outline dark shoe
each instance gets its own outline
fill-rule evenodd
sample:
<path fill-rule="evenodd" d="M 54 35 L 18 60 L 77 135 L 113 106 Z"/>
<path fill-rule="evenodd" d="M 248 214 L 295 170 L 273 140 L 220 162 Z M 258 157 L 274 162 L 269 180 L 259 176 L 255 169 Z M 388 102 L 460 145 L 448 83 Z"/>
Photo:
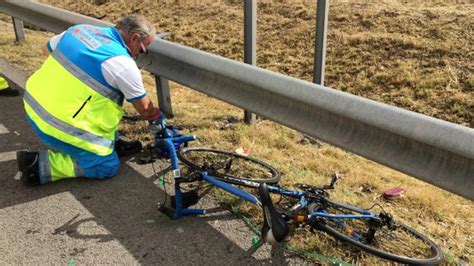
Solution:
<path fill-rule="evenodd" d="M 129 156 L 141 152 L 142 146 L 141 142 L 136 140 L 134 141 L 127 141 L 120 139 L 118 139 L 115 143 L 115 150 L 117 153 L 119 157 Z"/>
<path fill-rule="evenodd" d="M 8 88 L 0 90 L 0 96 L 12 97 L 17 96 L 20 94 L 19 90 L 15 88 L 16 89 L 14 89 L 10 87 L 8 87 Z"/>
<path fill-rule="evenodd" d="M 25 186 L 33 186 L 40 185 L 39 170 L 39 156 L 38 152 L 35 152 L 23 150 L 24 151 L 17 151 L 16 155 L 17 157 L 17 163 L 18 171 L 21 172 L 21 180 Z"/>

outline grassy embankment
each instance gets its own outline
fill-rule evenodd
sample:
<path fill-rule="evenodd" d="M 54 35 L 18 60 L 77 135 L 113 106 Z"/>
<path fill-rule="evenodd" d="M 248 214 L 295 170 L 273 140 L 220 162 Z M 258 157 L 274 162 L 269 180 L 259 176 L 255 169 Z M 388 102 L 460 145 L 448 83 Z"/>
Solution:
<path fill-rule="evenodd" d="M 326 74 L 326 84 L 331 87 L 457 123 L 472 127 L 473 103 L 473 6 L 451 2 L 426 1 L 402 4 L 398 1 L 373 2 L 369 1 L 336 1 L 331 3 Z M 319 184 L 328 182 L 331 172 L 339 172 L 344 176 L 331 196 L 341 201 L 368 207 L 374 202 L 381 202 L 385 209 L 392 211 L 404 222 L 425 233 L 441 245 L 447 253 L 471 263 L 474 259 L 474 246 L 472 236 L 474 205 L 469 201 L 350 153 L 320 142 L 312 144 L 299 133 L 266 120 L 260 121 L 253 126 L 236 123 L 222 129 L 230 115 L 241 117 L 241 110 L 173 83 L 172 96 L 175 118 L 171 121 L 200 136 L 197 145 L 210 146 L 231 150 L 241 147 L 249 147 L 252 155 L 264 159 L 277 167 L 283 174 L 283 184 L 302 182 Z M 191 6 L 166 4 L 149 1 L 134 5 L 103 0 L 104 5 L 80 5 L 75 1 L 62 1 L 56 5 L 78 12 L 98 17 L 106 15 L 105 19 L 113 21 L 134 9 L 152 19 L 160 31 L 170 31 L 174 33 L 171 40 L 237 60 L 242 60 L 242 6 L 237 4 L 214 5 L 212 9 L 200 4 Z M 259 5 L 258 48 L 258 66 L 311 81 L 314 23 L 314 4 L 276 4 L 265 3 Z M 14 44 L 14 33 L 0 31 L 0 56 L 30 72 L 41 64 L 40 47 L 52 35 L 39 32 L 27 32 L 27 43 Z M 299 237 L 292 238 L 289 243 L 303 249 L 316 251 L 324 255 L 361 263 L 376 263 L 378 259 L 368 255 L 355 252 L 324 237 L 298 232 Z M 150 140 L 145 123 L 123 124 L 120 129 L 130 137 L 137 137 L 144 141 Z M 383 191 L 396 185 L 408 189 L 404 197 L 391 203 L 379 197 Z M 154 82 L 151 76 L 144 73 L 145 85 L 154 97 Z M 241 205 L 241 209 L 252 213 L 256 211 Z M 127 111 L 133 113 L 132 108 L 127 106 Z"/>

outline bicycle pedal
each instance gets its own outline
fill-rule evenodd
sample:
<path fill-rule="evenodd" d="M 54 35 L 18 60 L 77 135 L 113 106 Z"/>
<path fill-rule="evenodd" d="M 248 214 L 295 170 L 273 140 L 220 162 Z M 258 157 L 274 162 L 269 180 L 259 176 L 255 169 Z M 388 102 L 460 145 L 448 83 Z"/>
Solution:
<path fill-rule="evenodd" d="M 187 208 L 191 206 L 196 204 L 199 200 L 199 196 L 197 190 L 193 190 L 189 191 L 183 192 L 181 197 L 183 208 Z M 171 206 L 174 208 L 176 208 L 176 198 L 175 196 L 171 196 Z"/>
<path fill-rule="evenodd" d="M 149 155 L 146 155 L 142 156 L 138 159 L 137 164 L 143 165 L 146 164 L 152 163 L 156 161 L 156 159 Z"/>

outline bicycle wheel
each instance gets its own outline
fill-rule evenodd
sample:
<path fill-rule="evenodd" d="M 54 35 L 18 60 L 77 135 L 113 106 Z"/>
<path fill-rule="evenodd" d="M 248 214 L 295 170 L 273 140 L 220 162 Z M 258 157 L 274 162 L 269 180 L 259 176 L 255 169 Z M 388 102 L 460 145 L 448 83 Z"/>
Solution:
<path fill-rule="evenodd" d="M 399 263 L 425 265 L 428 264 L 440 264 L 444 259 L 441 249 L 432 241 L 427 237 L 413 229 L 403 224 L 392 221 L 390 226 L 384 225 L 375 229 L 375 234 L 373 234 L 374 223 L 375 219 L 331 218 L 317 220 L 312 224 L 313 228 L 323 231 L 337 239 L 347 243 L 355 247 L 385 259 L 391 260 Z M 361 214 L 361 213 L 331 201 L 330 200 L 324 210 L 331 214 Z M 384 215 L 378 215 L 383 219 Z"/>
<path fill-rule="evenodd" d="M 206 171 L 210 175 L 226 182 L 249 187 L 257 188 L 260 183 L 274 184 L 280 180 L 280 174 L 275 168 L 260 160 L 251 157 L 245 156 L 235 153 L 217 150 L 217 149 L 197 147 L 188 147 L 182 149 L 178 155 L 180 160 L 186 165 L 192 169 L 202 171 Z"/>

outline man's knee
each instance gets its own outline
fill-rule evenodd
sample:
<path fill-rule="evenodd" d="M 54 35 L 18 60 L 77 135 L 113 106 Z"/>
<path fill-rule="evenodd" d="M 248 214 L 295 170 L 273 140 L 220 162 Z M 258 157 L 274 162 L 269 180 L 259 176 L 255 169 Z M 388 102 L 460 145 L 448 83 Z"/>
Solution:
<path fill-rule="evenodd" d="M 94 156 L 86 158 L 81 158 L 81 165 L 84 169 L 85 177 L 93 179 L 106 179 L 112 177 L 116 175 L 120 167 L 120 161 L 116 153 L 104 157 L 100 156 Z"/>
<path fill-rule="evenodd" d="M 97 166 L 97 179 L 106 179 L 112 177 L 116 175 L 120 167 L 120 160 L 112 160 L 103 163 Z"/>

